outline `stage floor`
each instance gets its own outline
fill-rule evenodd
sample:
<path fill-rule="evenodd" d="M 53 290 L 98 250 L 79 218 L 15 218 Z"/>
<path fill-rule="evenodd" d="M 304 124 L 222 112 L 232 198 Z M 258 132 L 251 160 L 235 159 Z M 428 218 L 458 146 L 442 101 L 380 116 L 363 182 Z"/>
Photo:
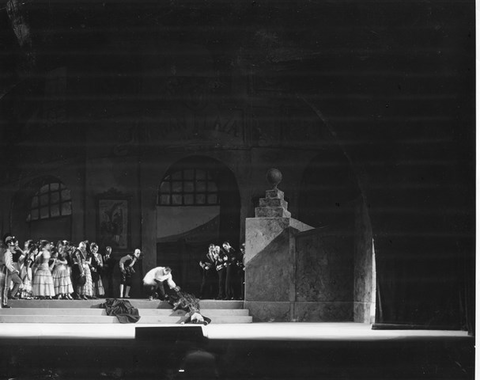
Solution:
<path fill-rule="evenodd" d="M 201 327 L 204 337 L 210 340 L 284 340 L 307 341 L 340 340 L 383 340 L 429 338 L 457 338 L 474 339 L 465 331 L 437 330 L 372 330 L 372 324 L 354 323 L 287 323 L 273 322 L 271 323 L 230 324 L 212 324 Z M 117 339 L 134 340 L 136 336 L 136 329 L 149 328 L 178 328 L 183 329 L 200 327 L 198 325 L 160 324 L 147 324 L 143 325 L 127 324 L 89 324 L 5 323 L 0 325 L 0 339 L 14 339 L 18 338 L 37 339 L 77 339 L 100 340 Z"/>

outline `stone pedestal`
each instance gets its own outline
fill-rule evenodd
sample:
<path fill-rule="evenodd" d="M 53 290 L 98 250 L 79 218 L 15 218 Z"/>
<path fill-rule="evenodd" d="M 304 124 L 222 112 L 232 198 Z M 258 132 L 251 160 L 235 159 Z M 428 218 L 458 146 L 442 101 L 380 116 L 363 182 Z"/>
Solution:
<path fill-rule="evenodd" d="M 295 285 L 295 269 L 296 265 L 295 242 L 295 237 L 301 230 L 302 232 L 313 228 L 293 218 L 273 217 L 246 218 L 245 275 L 245 303 L 255 320 L 263 321 L 267 320 L 280 321 L 290 321 L 294 319 Z"/>
<path fill-rule="evenodd" d="M 260 199 L 259 203 L 259 207 L 255 208 L 255 217 L 267 217 L 290 218 L 292 214 L 287 210 L 288 204 L 284 199 L 284 192 L 280 191 L 280 190 L 276 188 L 274 189 L 266 191 L 266 197 Z"/>
<path fill-rule="evenodd" d="M 266 191 L 265 198 L 260 199 L 259 206 L 255 210 L 255 218 L 246 218 L 245 267 L 245 305 L 249 310 L 255 321 L 264 322 L 272 321 L 325 322 L 370 322 L 375 294 L 375 272 L 373 266 L 373 253 L 371 231 L 363 236 L 363 240 L 355 240 L 350 230 L 325 227 L 315 229 L 291 217 L 283 192 L 276 187 L 283 177 L 278 169 L 271 169 L 267 174 L 267 179 L 274 189 Z M 364 231 L 369 224 L 365 218 L 366 210 L 361 209 L 356 217 L 356 230 Z"/>
<path fill-rule="evenodd" d="M 288 205 L 284 198 L 284 193 L 276 188 L 266 192 L 266 197 L 260 200 L 260 205 L 255 210 L 255 218 L 246 218 L 245 275 L 245 302 L 255 320 L 289 321 L 294 319 L 295 285 L 295 269 L 296 265 L 295 248 L 295 236 L 299 233 L 313 228 L 291 217 L 291 213 L 286 210 Z"/>

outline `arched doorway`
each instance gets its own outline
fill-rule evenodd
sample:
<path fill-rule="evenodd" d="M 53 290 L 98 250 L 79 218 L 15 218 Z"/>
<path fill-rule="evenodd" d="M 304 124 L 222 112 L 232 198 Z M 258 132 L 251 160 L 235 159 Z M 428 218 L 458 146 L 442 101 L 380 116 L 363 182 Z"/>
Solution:
<path fill-rule="evenodd" d="M 161 180 L 158 191 L 157 202 L 157 265 L 164 266 L 169 266 L 173 269 L 175 281 L 185 290 L 198 295 L 201 279 L 201 273 L 199 262 L 205 255 L 210 243 L 220 244 L 227 239 L 234 245 L 238 247 L 240 230 L 240 197 L 237 182 L 232 172 L 222 163 L 211 158 L 200 156 L 192 156 L 179 161 L 170 167 Z"/>

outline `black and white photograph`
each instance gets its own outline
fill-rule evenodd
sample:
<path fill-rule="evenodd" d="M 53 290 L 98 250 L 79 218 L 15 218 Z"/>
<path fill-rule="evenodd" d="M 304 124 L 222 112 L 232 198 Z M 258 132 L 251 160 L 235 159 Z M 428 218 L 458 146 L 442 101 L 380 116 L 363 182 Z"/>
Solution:
<path fill-rule="evenodd" d="M 0 380 L 87 379 L 225 380 L 330 379 L 469 380 L 476 376 L 476 75 L 477 3 L 467 0 L 0 0 Z"/>

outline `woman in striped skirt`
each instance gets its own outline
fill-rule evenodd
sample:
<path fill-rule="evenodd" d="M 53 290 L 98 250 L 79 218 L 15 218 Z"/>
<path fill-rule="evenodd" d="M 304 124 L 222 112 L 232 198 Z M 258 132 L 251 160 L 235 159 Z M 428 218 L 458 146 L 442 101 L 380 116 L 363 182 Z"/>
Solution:
<path fill-rule="evenodd" d="M 23 261 L 23 265 L 21 266 L 20 275 L 23 283 L 20 288 L 20 299 L 33 299 L 32 283 L 33 279 L 32 265 L 35 257 L 38 252 L 38 245 L 32 240 L 28 240 L 25 244 L 25 257 Z"/>
<path fill-rule="evenodd" d="M 70 275 L 70 271 L 67 265 L 67 260 L 65 250 L 65 245 L 63 241 L 58 241 L 57 246 L 57 256 L 55 259 L 55 266 L 52 274 L 54 282 L 55 293 L 56 299 L 67 299 L 72 300 L 71 292 L 73 294 L 73 288 Z"/>
<path fill-rule="evenodd" d="M 55 294 L 53 279 L 49 263 L 51 256 L 51 243 L 45 239 L 40 242 L 40 249 L 41 251 L 37 257 L 37 269 L 34 274 L 32 288 L 34 296 L 43 299 L 51 299 Z"/>

